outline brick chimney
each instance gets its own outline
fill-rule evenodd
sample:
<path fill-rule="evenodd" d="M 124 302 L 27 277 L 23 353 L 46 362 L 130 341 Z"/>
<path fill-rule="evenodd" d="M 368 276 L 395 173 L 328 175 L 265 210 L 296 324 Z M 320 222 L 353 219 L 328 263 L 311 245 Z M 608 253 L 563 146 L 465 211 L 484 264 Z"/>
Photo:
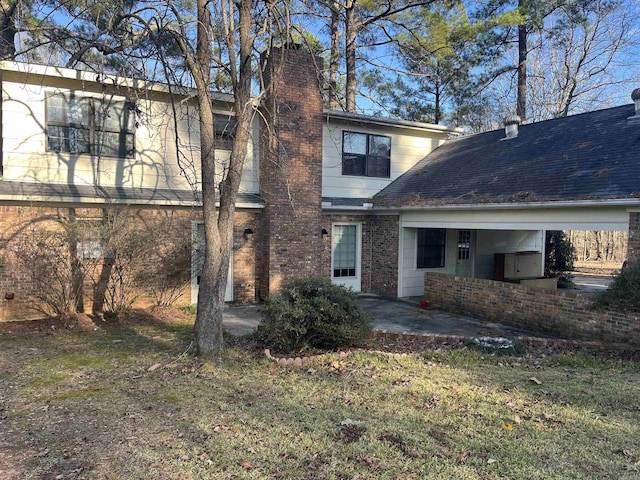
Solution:
<path fill-rule="evenodd" d="M 282 48 L 274 48 L 262 58 L 265 92 L 263 107 L 264 113 L 260 142 L 260 193 L 266 202 L 260 236 L 261 245 L 259 262 L 260 278 L 259 294 L 261 298 L 278 291 L 282 284 L 293 279 L 321 275 L 322 227 L 321 223 L 323 107 L 317 72 L 320 65 L 310 52 L 296 44 L 288 44 Z"/>

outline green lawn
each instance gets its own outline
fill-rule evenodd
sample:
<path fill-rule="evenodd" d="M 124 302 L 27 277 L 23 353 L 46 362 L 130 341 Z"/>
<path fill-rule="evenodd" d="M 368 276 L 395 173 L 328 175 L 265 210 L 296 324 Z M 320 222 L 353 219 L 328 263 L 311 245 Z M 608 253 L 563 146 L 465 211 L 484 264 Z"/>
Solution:
<path fill-rule="evenodd" d="M 149 322 L 104 328 L 90 334 L 58 329 L 35 334 L 0 334 L 0 478 L 173 479 L 426 479 L 640 479 L 640 364 L 632 362 L 602 359 L 583 354 L 545 355 L 535 352 L 523 358 L 487 356 L 464 349 L 401 355 L 355 351 L 345 356 L 329 354 L 302 369 L 276 366 L 248 344 L 227 349 L 219 358 L 205 361 L 190 355 L 191 326 L 184 320 L 172 323 Z M 349 418 L 353 425 L 340 425 Z"/>

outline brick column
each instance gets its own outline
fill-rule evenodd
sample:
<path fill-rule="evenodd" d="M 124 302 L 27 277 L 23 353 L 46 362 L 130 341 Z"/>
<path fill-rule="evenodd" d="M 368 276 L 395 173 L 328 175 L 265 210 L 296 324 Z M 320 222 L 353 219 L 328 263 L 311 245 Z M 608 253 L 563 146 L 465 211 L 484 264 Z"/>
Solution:
<path fill-rule="evenodd" d="M 638 264 L 640 261 L 640 212 L 629 212 L 629 224 L 628 245 L 627 260 L 629 265 L 634 264 Z"/>
<path fill-rule="evenodd" d="M 371 261 L 371 292 L 387 296 L 394 297 L 398 297 L 398 281 L 399 215 L 374 215 L 370 217 L 371 227 L 371 248 L 372 252 Z"/>
<path fill-rule="evenodd" d="M 266 203 L 262 225 L 260 259 L 260 297 L 264 297 L 278 290 L 283 283 L 296 278 L 321 275 L 322 228 L 321 203 L 322 177 L 322 100 L 317 74 L 317 61 L 310 52 L 299 48 L 272 49 L 267 59 L 263 56 L 265 91 L 264 104 L 264 118 L 266 122 L 262 125 L 260 175 L 260 192 Z"/>

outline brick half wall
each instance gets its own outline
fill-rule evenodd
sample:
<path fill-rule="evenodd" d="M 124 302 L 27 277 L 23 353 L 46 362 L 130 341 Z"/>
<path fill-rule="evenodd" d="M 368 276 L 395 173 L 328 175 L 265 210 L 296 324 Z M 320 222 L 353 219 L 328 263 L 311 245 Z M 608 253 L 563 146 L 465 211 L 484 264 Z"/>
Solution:
<path fill-rule="evenodd" d="M 591 297 L 579 294 L 560 292 L 551 292 L 521 285 L 482 279 L 469 278 L 437 273 L 425 273 L 425 299 L 437 308 L 536 332 L 556 334 L 578 340 L 599 340 L 607 342 L 640 345 L 640 317 L 616 312 L 593 310 Z"/>

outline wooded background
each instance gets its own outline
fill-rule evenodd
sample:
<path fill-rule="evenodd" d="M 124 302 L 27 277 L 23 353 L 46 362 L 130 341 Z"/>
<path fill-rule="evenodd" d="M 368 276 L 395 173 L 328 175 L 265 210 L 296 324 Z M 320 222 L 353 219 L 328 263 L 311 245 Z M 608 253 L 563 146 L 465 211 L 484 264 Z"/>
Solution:
<path fill-rule="evenodd" d="M 627 254 L 628 232 L 624 231 L 567 231 L 566 233 L 574 249 L 577 262 L 623 263 L 626 258 Z"/>

